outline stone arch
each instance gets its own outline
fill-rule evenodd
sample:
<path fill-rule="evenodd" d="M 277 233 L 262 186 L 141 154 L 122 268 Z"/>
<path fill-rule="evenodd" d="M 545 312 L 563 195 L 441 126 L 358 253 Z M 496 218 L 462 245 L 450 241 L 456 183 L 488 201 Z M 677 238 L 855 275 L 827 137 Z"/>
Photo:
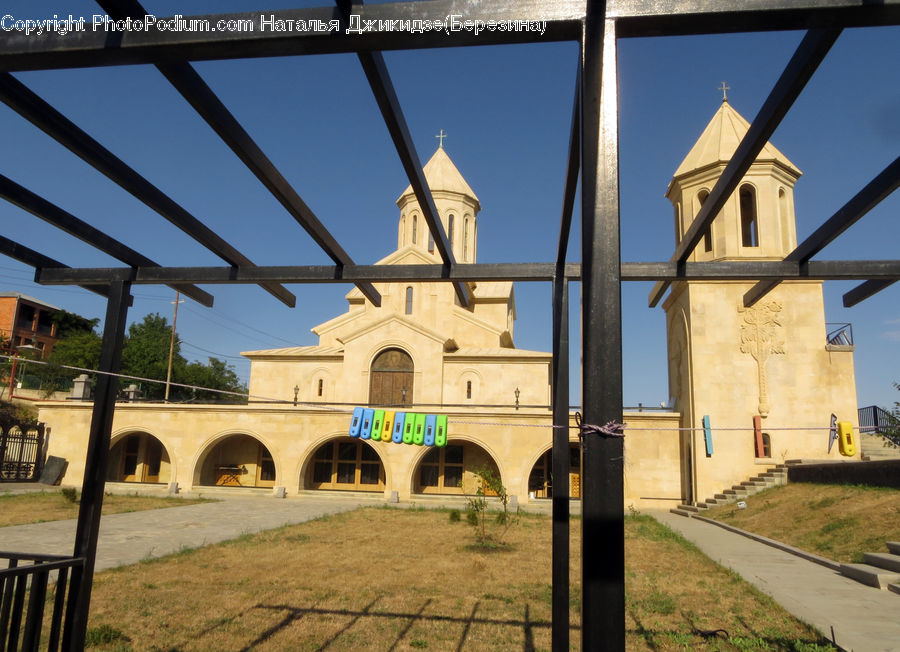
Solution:
<path fill-rule="evenodd" d="M 376 444 L 370 441 L 350 437 L 344 433 L 332 433 L 318 439 L 307 451 L 298 471 L 298 485 L 300 490 L 322 490 L 383 492 L 387 484 L 387 468 L 383 457 Z"/>
<path fill-rule="evenodd" d="M 747 181 L 740 185 L 738 192 L 740 235 L 742 247 L 759 247 L 761 241 L 760 236 L 758 206 L 758 193 L 756 187 Z"/>
<path fill-rule="evenodd" d="M 111 437 L 106 479 L 110 482 L 122 482 L 156 484 L 165 484 L 174 480 L 176 476 L 176 469 L 168 448 L 161 439 L 144 428 L 138 427 L 121 428 Z"/>
<path fill-rule="evenodd" d="M 309 384 L 309 400 L 315 402 L 320 401 L 324 402 L 329 400 L 333 396 L 334 380 L 330 371 L 327 367 L 321 366 L 314 369 L 311 374 Z M 302 393 L 299 399 L 304 400 Z"/>
<path fill-rule="evenodd" d="M 481 395 L 481 387 L 483 384 L 483 379 L 481 373 L 477 370 L 473 368 L 466 368 L 459 372 L 455 386 L 454 392 L 459 391 L 460 403 L 476 402 Z M 471 396 L 467 396 L 467 383 L 471 383 Z"/>
<path fill-rule="evenodd" d="M 485 465 L 492 469 L 500 478 L 503 485 L 508 483 L 499 457 L 482 442 L 469 437 L 450 435 L 445 447 L 422 447 L 422 451 L 416 456 L 410 468 L 409 486 L 412 494 L 474 495 L 478 489 L 477 480 L 474 470 Z"/>
<path fill-rule="evenodd" d="M 551 498 L 552 484 L 552 446 L 546 448 L 531 460 L 525 485 L 528 489 L 529 499 Z M 581 472 L 580 445 L 578 440 L 569 439 L 569 498 L 581 498 Z"/>
<path fill-rule="evenodd" d="M 277 469 L 271 445 L 255 434 L 242 430 L 229 430 L 216 435 L 203 444 L 194 461 L 192 484 L 198 486 L 272 487 L 280 476 Z"/>
<path fill-rule="evenodd" d="M 712 252 L 713 250 L 714 239 L 713 230 L 713 220 L 703 233 L 703 248 L 704 252 Z M 703 187 L 697 194 L 698 207 L 694 214 L 694 219 L 699 214 L 700 210 L 711 192 L 707 189 Z"/>

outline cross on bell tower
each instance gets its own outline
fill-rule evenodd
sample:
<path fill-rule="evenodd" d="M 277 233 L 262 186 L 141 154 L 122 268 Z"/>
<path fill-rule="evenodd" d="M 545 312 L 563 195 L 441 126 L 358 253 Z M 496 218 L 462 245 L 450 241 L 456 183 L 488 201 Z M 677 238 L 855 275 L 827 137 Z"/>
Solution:
<path fill-rule="evenodd" d="M 443 149 L 443 139 L 448 136 L 446 135 L 443 129 L 441 129 L 439 134 L 434 136 L 439 139 L 439 148 Z"/>
<path fill-rule="evenodd" d="M 721 86 L 717 89 L 722 91 L 723 95 L 722 101 L 725 102 L 727 101 L 727 90 L 729 90 L 732 88 L 729 86 L 727 86 L 725 81 L 721 81 Z"/>

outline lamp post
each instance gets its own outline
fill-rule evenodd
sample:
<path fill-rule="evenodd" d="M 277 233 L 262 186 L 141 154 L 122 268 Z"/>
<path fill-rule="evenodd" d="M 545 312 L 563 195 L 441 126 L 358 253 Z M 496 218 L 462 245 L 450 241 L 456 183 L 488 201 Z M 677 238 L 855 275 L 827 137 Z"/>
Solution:
<path fill-rule="evenodd" d="M 298 400 L 299 386 L 295 385 L 293 389 L 294 393 L 293 404 L 295 406 L 297 406 Z"/>
<path fill-rule="evenodd" d="M 515 392 L 515 399 L 516 397 L 515 404 L 515 409 L 518 410 L 519 408 L 519 402 L 520 390 L 517 386 Z"/>

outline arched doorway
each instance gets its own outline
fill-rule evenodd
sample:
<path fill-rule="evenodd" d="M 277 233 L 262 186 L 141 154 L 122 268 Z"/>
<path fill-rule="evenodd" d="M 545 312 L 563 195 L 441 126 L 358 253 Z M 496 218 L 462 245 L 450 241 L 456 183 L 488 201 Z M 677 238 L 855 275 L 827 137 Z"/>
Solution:
<path fill-rule="evenodd" d="M 165 448 L 157 438 L 147 432 L 133 432 L 120 437 L 111 447 L 106 481 L 119 482 L 148 483 L 168 483 L 171 478 L 170 458 Z"/>
<path fill-rule="evenodd" d="M 431 447 L 419 463 L 414 474 L 413 493 L 433 494 L 475 495 L 480 485 L 476 470 L 487 469 L 500 476 L 498 466 L 489 453 L 475 443 L 450 440 L 445 447 Z"/>
<path fill-rule="evenodd" d="M 528 489 L 530 498 L 552 498 L 552 449 L 545 452 L 534 465 L 529 476 Z M 569 465 L 568 477 L 570 498 L 579 498 L 581 481 L 581 463 L 580 446 L 570 443 L 569 450 Z"/>
<path fill-rule="evenodd" d="M 413 401 L 414 364 L 409 354 L 399 348 L 391 348 L 380 352 L 373 360 L 370 371 L 370 381 L 369 404 L 381 406 L 398 406 L 411 405 Z"/>
<path fill-rule="evenodd" d="M 304 488 L 311 489 L 355 491 L 383 491 L 385 486 L 385 471 L 379 455 L 373 447 L 364 441 L 347 437 L 339 437 L 319 446 L 307 467 Z"/>
<path fill-rule="evenodd" d="M 206 454 L 201 463 L 199 484 L 205 486 L 264 487 L 273 487 L 276 479 L 275 465 L 273 458 L 267 447 L 254 437 L 244 434 L 233 434 L 217 441 Z"/>

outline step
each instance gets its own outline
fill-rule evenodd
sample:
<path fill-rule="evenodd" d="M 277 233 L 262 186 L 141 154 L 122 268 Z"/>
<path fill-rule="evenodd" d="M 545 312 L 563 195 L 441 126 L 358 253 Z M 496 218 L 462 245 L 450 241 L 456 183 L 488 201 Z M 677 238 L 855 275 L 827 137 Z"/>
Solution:
<path fill-rule="evenodd" d="M 873 566 L 867 564 L 851 563 L 841 564 L 841 572 L 843 575 L 856 580 L 864 584 L 884 590 L 891 584 L 900 582 L 900 573 L 889 571 Z"/>
<path fill-rule="evenodd" d="M 709 508 L 702 503 L 697 505 L 690 505 L 682 504 L 678 505 L 677 509 L 685 510 L 691 512 L 696 513 L 702 510 L 704 511 Z"/>
<path fill-rule="evenodd" d="M 773 471 L 765 472 L 760 474 L 756 477 L 762 480 L 767 481 L 779 481 L 786 480 L 787 476 L 787 472 Z"/>
<path fill-rule="evenodd" d="M 722 492 L 725 494 L 737 498 L 747 497 L 748 493 L 744 487 L 736 487 L 738 488 L 727 489 Z"/>
<path fill-rule="evenodd" d="M 687 517 L 691 517 L 692 513 L 688 511 L 681 509 L 677 508 L 673 508 L 669 510 L 670 512 L 671 513 Z"/>
<path fill-rule="evenodd" d="M 727 495 L 723 493 L 718 493 L 713 495 L 716 500 L 730 502 L 731 498 Z"/>
<path fill-rule="evenodd" d="M 888 553 L 875 553 L 865 552 L 864 557 L 865 563 L 893 572 L 900 573 L 900 555 Z"/>
<path fill-rule="evenodd" d="M 886 542 L 887 547 L 890 552 L 896 555 L 900 555 L 900 542 Z"/>
<path fill-rule="evenodd" d="M 898 594 L 900 594 L 900 583 L 893 583 L 888 585 L 888 590 L 894 592 Z"/>
<path fill-rule="evenodd" d="M 763 488 L 768 486 L 766 482 L 762 481 L 747 480 L 747 481 L 740 482 L 741 486 Z"/>
<path fill-rule="evenodd" d="M 729 504 L 727 503 L 731 502 L 726 499 L 711 498 L 704 501 L 704 504 L 708 506 L 708 507 L 712 507 L 724 505 Z"/>

